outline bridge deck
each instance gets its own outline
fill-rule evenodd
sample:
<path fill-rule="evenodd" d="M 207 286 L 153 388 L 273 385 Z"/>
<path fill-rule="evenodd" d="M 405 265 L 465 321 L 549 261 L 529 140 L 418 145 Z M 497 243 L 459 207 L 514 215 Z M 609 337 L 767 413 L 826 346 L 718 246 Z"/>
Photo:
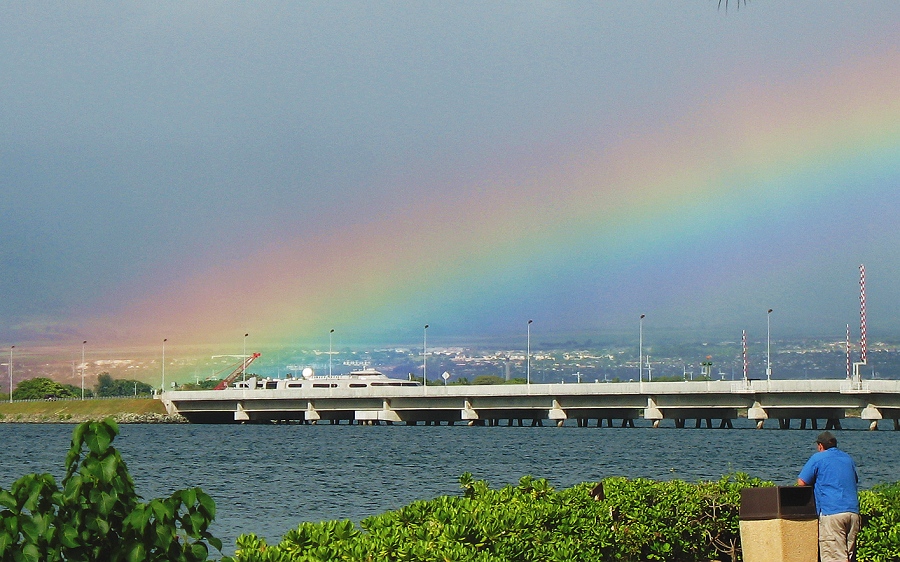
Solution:
<path fill-rule="evenodd" d="M 362 423 L 457 423 L 499 425 L 499 420 L 536 425 L 547 419 L 560 425 L 571 419 L 587 426 L 587 420 L 607 420 L 608 425 L 619 419 L 624 426 L 640 418 L 654 421 L 674 420 L 677 427 L 685 426 L 685 420 L 720 420 L 721 427 L 730 427 L 730 421 L 744 415 L 762 427 L 767 419 L 778 420 L 779 427 L 790 427 L 790 419 L 811 420 L 815 428 L 817 419 L 825 419 L 827 427 L 838 427 L 848 410 L 857 411 L 876 428 L 879 419 L 892 419 L 896 429 L 900 418 L 900 381 L 878 380 L 856 382 L 835 379 L 831 380 L 784 380 L 604 383 L 403 387 L 383 387 L 374 395 L 372 389 L 344 389 L 173 391 L 163 393 L 161 398 L 171 413 L 179 413 L 196 423 L 348 421 Z"/>

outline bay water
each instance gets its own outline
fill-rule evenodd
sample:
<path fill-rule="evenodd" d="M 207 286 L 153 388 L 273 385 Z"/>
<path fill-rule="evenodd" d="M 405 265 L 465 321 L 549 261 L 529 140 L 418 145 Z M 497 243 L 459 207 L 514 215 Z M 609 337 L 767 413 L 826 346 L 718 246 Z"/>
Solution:
<path fill-rule="evenodd" d="M 177 489 L 199 486 L 216 500 L 218 513 L 211 532 L 225 542 L 224 553 L 234 553 L 234 541 L 240 534 L 253 532 L 273 543 L 300 522 L 339 519 L 358 521 L 421 499 L 460 494 L 458 476 L 466 471 L 496 487 L 517 482 L 523 474 L 546 479 L 557 489 L 610 476 L 643 477 L 655 479 L 714 480 L 729 472 L 745 472 L 782 485 L 792 485 L 802 465 L 813 452 L 817 430 L 755 429 L 751 422 L 736 420 L 734 429 L 652 427 L 641 421 L 636 428 L 522 427 L 300 425 L 120 425 L 121 435 L 114 441 L 135 481 L 138 493 L 146 500 L 169 495 Z M 0 424 L 0 487 L 7 489 L 19 477 L 30 472 L 48 472 L 60 483 L 74 425 Z M 863 488 L 899 480 L 900 432 L 886 429 L 868 432 L 866 422 L 852 418 L 843 422 L 844 429 L 836 432 L 840 447 L 856 458 Z"/>

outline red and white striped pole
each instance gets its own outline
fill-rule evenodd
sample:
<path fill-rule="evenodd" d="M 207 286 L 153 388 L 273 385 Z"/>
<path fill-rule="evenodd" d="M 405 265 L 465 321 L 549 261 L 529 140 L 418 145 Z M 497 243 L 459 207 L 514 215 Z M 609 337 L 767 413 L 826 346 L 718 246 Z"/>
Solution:
<path fill-rule="evenodd" d="M 742 344 L 743 366 L 743 376 L 745 383 L 748 379 L 748 367 L 749 369 L 748 360 L 746 332 L 746 331 L 742 329 Z"/>
<path fill-rule="evenodd" d="M 860 275 L 860 331 L 861 335 L 860 346 L 860 362 L 863 364 L 867 364 L 867 339 L 866 316 L 866 302 L 865 279 L 865 269 L 864 265 L 859 265 Z"/>
<path fill-rule="evenodd" d="M 850 327 L 849 322 L 846 326 L 846 361 L 847 379 L 851 379 L 851 354 L 850 331 Z"/>

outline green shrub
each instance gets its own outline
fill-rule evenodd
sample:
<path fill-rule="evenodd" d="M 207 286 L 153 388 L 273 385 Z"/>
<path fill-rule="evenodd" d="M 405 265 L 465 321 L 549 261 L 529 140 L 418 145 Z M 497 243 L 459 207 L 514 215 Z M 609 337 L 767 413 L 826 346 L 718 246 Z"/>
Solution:
<path fill-rule="evenodd" d="M 0 489 L 0 558 L 2 562 L 74 561 L 206 561 L 209 555 L 208 543 L 221 551 L 221 542 L 206 531 L 215 517 L 215 502 L 198 488 L 176 491 L 171 497 L 143 503 L 135 492 L 133 481 L 119 453 L 111 444 L 118 432 L 118 426 L 111 418 L 103 421 L 82 423 L 74 430 L 71 447 L 66 459 L 66 473 L 60 489 L 50 474 L 28 474 L 14 482 L 9 491 Z"/>
<path fill-rule="evenodd" d="M 680 481 L 658 482 L 642 479 L 609 478 L 603 481 L 600 501 L 591 498 L 592 484 L 585 483 L 558 492 L 544 480 L 524 476 L 517 485 L 493 490 L 467 473 L 460 478 L 463 495 L 416 502 L 397 510 L 365 519 L 357 529 L 350 521 L 305 523 L 285 535 L 279 545 L 271 546 L 254 534 L 239 537 L 235 559 L 240 562 L 314 562 L 330 560 L 386 561 L 579 561 L 620 560 L 625 561 L 668 560 L 705 562 L 726 557 L 737 560 L 739 551 L 737 512 L 741 488 L 766 484 L 742 474 L 727 476 L 718 481 L 693 484 Z"/>
<path fill-rule="evenodd" d="M 517 485 L 494 490 L 467 473 L 460 477 L 462 497 L 442 496 L 429 501 L 416 501 L 398 510 L 364 519 L 358 528 L 349 521 L 305 523 L 285 535 L 279 545 L 269 546 L 264 539 L 252 534 L 237 538 L 236 562 L 322 562 L 331 560 L 374 561 L 461 561 L 481 562 L 644 561 L 707 562 L 711 560 L 741 560 L 738 511 L 743 488 L 773 485 L 743 474 L 726 475 L 718 481 L 691 483 L 680 481 L 659 482 L 645 479 L 607 478 L 596 487 L 588 482 L 557 492 L 546 481 L 524 476 Z M 900 561 L 900 483 L 880 486 L 859 494 L 864 525 L 859 537 L 858 562 Z"/>
<path fill-rule="evenodd" d="M 884 562 L 900 560 L 900 482 L 890 484 L 883 484 L 875 487 L 871 490 L 861 491 L 859 495 L 862 525 L 858 538 L 858 547 L 857 558 L 858 562 Z"/>

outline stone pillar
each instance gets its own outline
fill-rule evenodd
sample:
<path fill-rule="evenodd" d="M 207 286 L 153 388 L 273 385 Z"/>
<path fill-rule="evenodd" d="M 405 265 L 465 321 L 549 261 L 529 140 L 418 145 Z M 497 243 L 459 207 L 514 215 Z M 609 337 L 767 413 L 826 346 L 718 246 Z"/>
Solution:
<path fill-rule="evenodd" d="M 654 421 L 658 421 L 664 419 L 664 416 L 662 412 L 659 408 L 657 403 L 652 397 L 648 397 L 648 401 L 647 406 L 644 411 L 644 418 L 648 420 Z"/>
<path fill-rule="evenodd" d="M 884 418 L 881 413 L 876 406 L 870 403 L 867 407 L 862 410 L 860 417 L 864 420 L 870 421 L 870 430 L 878 430 L 878 421 Z"/>

